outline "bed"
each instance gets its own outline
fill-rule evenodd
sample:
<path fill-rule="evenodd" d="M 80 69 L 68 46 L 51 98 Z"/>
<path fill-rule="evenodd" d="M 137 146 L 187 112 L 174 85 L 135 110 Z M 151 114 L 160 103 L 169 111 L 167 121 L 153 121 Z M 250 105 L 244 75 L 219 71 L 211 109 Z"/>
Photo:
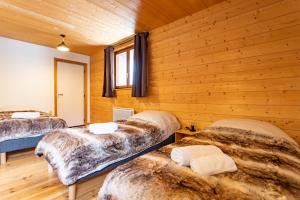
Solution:
<path fill-rule="evenodd" d="M 83 128 L 72 128 L 54 131 L 50 134 L 46 135 L 39 143 L 35 151 L 36 155 L 45 157 L 51 167 L 58 176 L 59 179 L 64 185 L 69 186 L 69 199 L 74 199 L 76 194 L 75 184 L 108 171 L 141 155 L 171 143 L 174 142 L 174 132 L 181 127 L 176 117 L 169 113 L 160 111 L 146 111 L 141 113 L 134 115 L 127 120 L 118 122 L 118 128 L 115 132 L 106 134 L 94 134 L 87 127 Z"/>
<path fill-rule="evenodd" d="M 43 112 L 40 112 L 40 117 L 32 119 L 23 119 L 19 118 L 15 119 L 12 118 L 12 114 L 16 112 L 20 112 L 20 110 L 16 111 L 0 111 L 0 146 L 1 160 L 1 164 L 6 164 L 6 153 L 9 152 L 28 148 L 35 147 L 45 134 L 52 130 L 63 128 L 67 126 L 65 121 L 59 118 L 55 117 Z M 36 112 L 31 110 L 24 110 L 21 112 Z"/>
<path fill-rule="evenodd" d="M 98 196 L 98 200 L 151 200 L 155 199 L 174 200 L 223 199 L 221 200 L 232 199 L 254 200 L 259 199 L 274 199 L 289 200 L 300 199 L 300 150 L 298 144 L 276 127 L 264 122 L 253 120 L 224 120 L 204 129 L 197 136 L 186 137 L 176 143 L 169 145 L 131 161 L 124 165 L 118 167 L 107 175 Z M 236 172 L 231 172 L 210 176 L 202 176 L 192 170 L 188 167 L 179 165 L 170 159 L 170 153 L 173 148 L 177 147 L 200 144 L 205 145 L 209 144 L 217 146 L 225 153 L 232 157 L 236 164 L 238 169 Z"/>

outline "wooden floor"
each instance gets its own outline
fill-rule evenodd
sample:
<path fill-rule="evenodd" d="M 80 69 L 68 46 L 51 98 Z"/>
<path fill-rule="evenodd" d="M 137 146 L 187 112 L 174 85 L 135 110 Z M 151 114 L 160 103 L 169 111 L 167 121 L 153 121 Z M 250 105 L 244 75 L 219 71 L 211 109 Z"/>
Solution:
<path fill-rule="evenodd" d="M 4 166 L 0 166 L 0 199 L 3 200 L 63 200 L 68 199 L 68 192 L 67 187 L 61 184 L 57 179 L 55 174 L 49 176 L 48 172 L 47 163 L 44 158 L 38 158 L 34 156 L 33 150 L 28 150 L 20 152 L 16 152 L 8 154 L 8 163 Z M 88 190 L 83 187 L 87 187 L 92 184 L 85 184 L 88 186 L 81 186 L 78 190 L 78 198 L 76 199 L 94 200 L 96 199 L 96 195 L 99 189 L 99 186 L 92 190 Z"/>

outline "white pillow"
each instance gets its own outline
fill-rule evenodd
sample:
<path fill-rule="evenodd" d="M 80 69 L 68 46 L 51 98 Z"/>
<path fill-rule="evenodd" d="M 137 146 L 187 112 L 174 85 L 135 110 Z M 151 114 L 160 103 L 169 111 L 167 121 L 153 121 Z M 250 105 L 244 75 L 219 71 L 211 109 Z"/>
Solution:
<path fill-rule="evenodd" d="M 165 133 L 169 134 L 173 134 L 176 130 L 180 129 L 180 124 L 175 116 L 168 112 L 162 111 L 158 111 L 148 110 L 134 115 L 129 118 L 128 121 L 133 120 L 137 120 L 135 119 L 141 120 L 148 121 L 159 126 Z"/>
<path fill-rule="evenodd" d="M 215 155 L 210 155 L 202 157 L 199 157 L 191 160 L 190 164 L 191 168 L 193 171 L 198 173 L 203 176 L 208 176 L 226 172 L 233 172 L 237 170 L 237 167 L 233 159 L 229 156 L 225 154 L 213 154 Z"/>
<path fill-rule="evenodd" d="M 40 112 L 13 112 L 11 118 L 14 119 L 35 119 L 40 117 Z"/>
<path fill-rule="evenodd" d="M 224 119 L 215 122 L 209 127 L 227 127 L 248 130 L 264 134 L 268 136 L 280 138 L 283 138 L 297 145 L 298 145 L 296 142 L 283 131 L 279 128 L 267 122 L 259 121 L 260 120 L 246 119 Z"/>

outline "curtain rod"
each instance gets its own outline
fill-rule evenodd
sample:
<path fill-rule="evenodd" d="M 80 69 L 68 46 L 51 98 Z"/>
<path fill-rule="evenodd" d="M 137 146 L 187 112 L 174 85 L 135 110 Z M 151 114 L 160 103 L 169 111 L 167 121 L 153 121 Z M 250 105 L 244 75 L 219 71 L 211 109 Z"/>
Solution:
<path fill-rule="evenodd" d="M 114 43 L 109 46 L 111 46 L 115 47 L 116 46 L 121 45 L 127 42 L 129 42 L 129 41 L 134 39 L 134 35 L 136 35 L 134 34 L 130 36 L 129 36 Z"/>

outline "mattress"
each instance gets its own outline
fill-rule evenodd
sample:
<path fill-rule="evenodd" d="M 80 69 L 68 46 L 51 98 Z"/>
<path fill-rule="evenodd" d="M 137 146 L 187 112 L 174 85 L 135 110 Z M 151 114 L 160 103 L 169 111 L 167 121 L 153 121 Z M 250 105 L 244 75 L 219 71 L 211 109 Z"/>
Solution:
<path fill-rule="evenodd" d="M 35 147 L 37 146 L 38 142 L 42 139 L 44 135 L 38 135 L 40 136 L 30 137 L 15 139 L 13 139 L 0 142 L 0 153 L 9 152 L 24 149 Z"/>
<path fill-rule="evenodd" d="M 173 133 L 162 130 L 159 125 L 148 121 L 136 120 L 131 120 L 118 123 L 118 130 L 113 133 L 105 134 L 94 134 L 87 128 L 75 128 L 61 129 L 48 134 L 41 140 L 36 149 L 35 153 L 39 156 L 44 156 L 55 171 L 56 171 L 61 182 L 66 185 L 70 185 L 94 173 L 102 170 L 116 162 L 124 160 L 140 153 L 168 139 Z"/>
<path fill-rule="evenodd" d="M 247 130 L 224 127 L 210 127 L 203 130 L 194 137 L 185 137 L 179 142 L 164 147 L 158 150 L 145 155 L 118 167 L 108 174 L 99 193 L 98 200 L 111 200 L 109 199 L 124 200 L 128 199 L 135 200 L 150 200 L 154 199 L 175 200 L 179 200 L 183 199 L 188 200 L 214 199 L 218 200 L 231 199 L 255 200 L 268 199 L 286 199 L 293 200 L 300 199 L 300 150 L 298 145 L 284 138 L 278 138 Z M 179 165 L 170 159 L 170 153 L 174 147 L 190 146 L 188 145 L 214 145 L 218 147 L 225 153 L 232 157 L 236 164 L 238 169 L 236 172 L 223 173 L 211 176 L 202 176 L 193 171 L 188 167 Z"/>
<path fill-rule="evenodd" d="M 77 182 L 81 182 L 87 180 L 100 174 L 108 172 L 116 168 L 117 167 L 143 155 L 158 149 L 162 147 L 175 142 L 175 135 L 173 134 L 170 136 L 165 140 L 138 153 L 130 156 L 121 160 L 117 161 L 116 161 L 100 170 L 86 176 L 78 180 Z"/>
<path fill-rule="evenodd" d="M 50 131 L 58 129 L 67 127 L 66 122 L 62 119 L 55 117 L 43 112 L 40 112 L 40 117 L 33 119 L 15 119 L 11 118 L 11 117 L 14 112 L 15 111 L 7 111 L 5 112 L 0 112 L 0 142 L 1 142 L 23 138 L 35 137 L 43 135 L 49 132 Z M 21 112 L 25 112 L 27 111 L 23 111 Z M 31 111 L 29 112 L 33 112 L 35 111 Z"/>

